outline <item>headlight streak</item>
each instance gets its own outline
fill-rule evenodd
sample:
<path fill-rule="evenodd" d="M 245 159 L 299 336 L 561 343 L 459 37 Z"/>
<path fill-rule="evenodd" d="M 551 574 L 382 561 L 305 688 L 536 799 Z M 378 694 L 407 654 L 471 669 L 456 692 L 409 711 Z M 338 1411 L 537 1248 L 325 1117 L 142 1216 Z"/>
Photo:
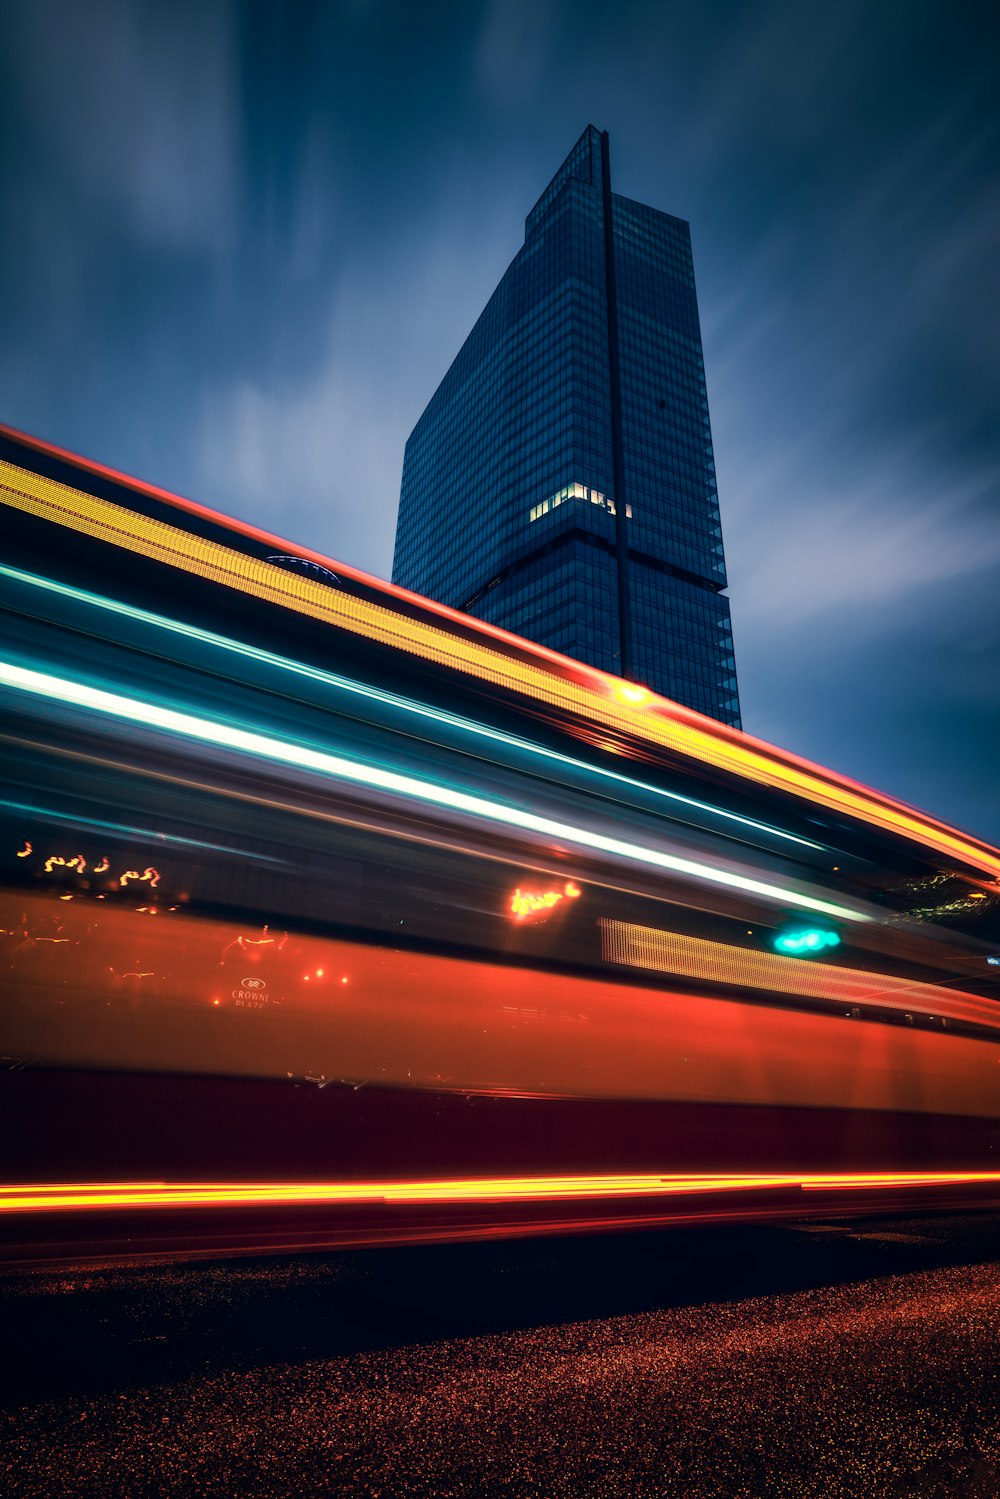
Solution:
<path fill-rule="evenodd" d="M 0 575 L 179 635 L 334 688 L 458 730 L 636 790 L 680 804 L 815 851 L 823 851 L 823 845 L 771 825 L 581 760 L 440 709 L 436 709 L 351 679 L 188 624 L 1 564 Z"/>
<path fill-rule="evenodd" d="M 341 573 L 365 587 L 380 588 L 387 602 L 378 604 L 286 571 L 253 556 L 0 460 L 0 495 L 3 503 L 71 530 L 437 664 L 691 758 L 900 835 L 996 877 L 1000 875 L 1000 854 L 989 846 L 887 796 L 652 694 L 648 703 L 629 711 L 615 704 L 621 681 L 338 564 Z M 233 532 L 287 550 L 290 545 L 160 491 L 111 475 L 182 512 L 196 513 Z M 398 598 L 447 624 L 429 623 L 426 617 L 403 615 L 393 604 Z M 46 444 L 31 443 L 44 451 L 59 452 Z M 307 554 L 319 563 L 331 561 Z"/>
<path fill-rule="evenodd" d="M 754 894 L 773 902 L 855 922 L 869 922 L 872 918 L 857 910 L 742 875 L 573 826 L 467 793 L 273 738 L 5 662 L 0 662 L 0 682 L 15 690 L 137 724 L 307 770 L 542 835 L 691 878 Z"/>
<path fill-rule="evenodd" d="M 1000 1185 L 1000 1171 L 904 1171 L 819 1173 L 632 1175 L 510 1177 L 368 1182 L 188 1183 L 139 1182 L 47 1183 L 0 1187 L 0 1215 L 178 1208 L 277 1207 L 288 1204 L 324 1206 L 382 1203 L 388 1205 L 555 1201 L 741 1193 L 781 1189 L 806 1193 L 958 1186 Z"/>

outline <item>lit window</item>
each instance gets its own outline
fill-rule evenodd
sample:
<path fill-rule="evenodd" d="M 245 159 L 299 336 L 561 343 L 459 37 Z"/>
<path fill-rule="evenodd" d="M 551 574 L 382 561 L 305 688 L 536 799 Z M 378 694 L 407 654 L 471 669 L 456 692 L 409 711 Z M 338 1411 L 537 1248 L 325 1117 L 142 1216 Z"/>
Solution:
<path fill-rule="evenodd" d="M 599 491 L 575 481 L 560 490 L 556 494 L 532 507 L 529 512 L 529 522 L 533 522 L 545 514 L 567 501 L 580 499 L 605 509 L 612 515 L 616 514 L 615 502 Z M 632 506 L 626 503 L 626 516 L 632 519 Z"/>

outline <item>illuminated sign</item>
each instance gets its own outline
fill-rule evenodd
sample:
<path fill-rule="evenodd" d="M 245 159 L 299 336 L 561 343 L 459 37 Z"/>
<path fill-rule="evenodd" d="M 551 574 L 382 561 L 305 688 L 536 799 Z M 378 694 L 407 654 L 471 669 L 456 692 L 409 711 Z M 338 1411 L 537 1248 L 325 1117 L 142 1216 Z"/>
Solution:
<path fill-rule="evenodd" d="M 231 993 L 236 1008 L 261 1009 L 266 1007 L 268 1000 L 266 980 L 255 976 L 249 976 L 241 979 L 239 987 L 233 989 Z"/>
<path fill-rule="evenodd" d="M 552 910 L 566 899 L 578 899 L 582 892 L 574 882 L 567 882 L 561 890 L 552 890 L 537 892 L 523 890 L 518 886 L 510 900 L 509 911 L 518 920 Z"/>
<path fill-rule="evenodd" d="M 840 936 L 833 931 L 815 928 L 793 930 L 781 933 L 776 936 L 773 944 L 777 952 L 793 956 L 815 956 L 827 949 L 839 947 L 841 940 Z"/>

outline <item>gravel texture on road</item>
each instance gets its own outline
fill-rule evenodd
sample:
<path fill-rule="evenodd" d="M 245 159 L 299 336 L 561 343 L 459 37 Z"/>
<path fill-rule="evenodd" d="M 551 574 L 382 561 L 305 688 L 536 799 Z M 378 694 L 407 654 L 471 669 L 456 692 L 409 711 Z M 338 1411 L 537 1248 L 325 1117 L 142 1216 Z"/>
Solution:
<path fill-rule="evenodd" d="M 901 1499 L 907 1495 L 995 1499 L 1000 1487 L 1000 1264 L 965 1264 L 857 1282 L 463 1337 L 236 1368 L 206 1356 L 203 1369 L 125 1389 L 105 1388 L 12 1404 L 0 1418 L 0 1486 L 17 1496 L 321 1496 L 658 1496 L 682 1499 L 807 1499 Z"/>

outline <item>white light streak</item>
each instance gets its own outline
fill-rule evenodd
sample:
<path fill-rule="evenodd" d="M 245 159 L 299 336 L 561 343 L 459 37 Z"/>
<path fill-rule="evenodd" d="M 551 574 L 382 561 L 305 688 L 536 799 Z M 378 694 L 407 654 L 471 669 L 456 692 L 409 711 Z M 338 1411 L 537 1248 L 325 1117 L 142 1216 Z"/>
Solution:
<path fill-rule="evenodd" d="M 744 875 L 544 817 L 520 808 L 314 749 L 5 662 L 0 662 L 0 683 L 12 689 L 217 746 L 462 813 L 697 880 L 750 893 L 786 906 L 813 911 L 844 920 L 866 922 L 872 918 L 856 910 Z"/>
<path fill-rule="evenodd" d="M 353 694 L 568 767 L 611 782 L 631 788 L 816 851 L 823 851 L 823 845 L 760 821 L 699 800 L 578 759 L 440 709 L 435 708 L 227 637 L 80 589 L 1 565 L 2 575 L 165 630 Z"/>

